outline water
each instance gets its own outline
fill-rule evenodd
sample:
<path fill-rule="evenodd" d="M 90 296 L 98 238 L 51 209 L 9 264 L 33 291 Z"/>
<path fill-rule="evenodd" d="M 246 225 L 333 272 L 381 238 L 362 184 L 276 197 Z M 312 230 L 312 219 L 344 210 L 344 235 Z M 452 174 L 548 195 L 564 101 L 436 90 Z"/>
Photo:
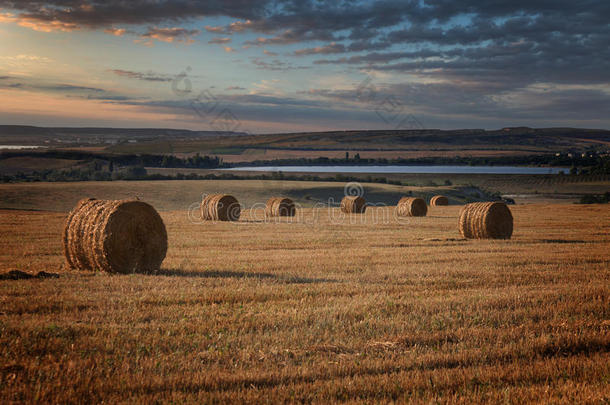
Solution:
<path fill-rule="evenodd" d="M 42 146 L 30 145 L 0 145 L 0 150 L 14 150 L 29 149 L 33 149 L 42 148 Z"/>
<path fill-rule="evenodd" d="M 561 172 L 568 173 L 570 169 L 559 167 L 539 167 L 517 166 L 457 166 L 441 165 L 401 166 L 397 165 L 383 166 L 361 166 L 272 166 L 240 167 L 220 170 L 275 172 L 287 172 L 338 173 L 383 173 L 387 174 L 394 173 L 425 174 L 423 173 L 442 174 L 557 174 Z"/>

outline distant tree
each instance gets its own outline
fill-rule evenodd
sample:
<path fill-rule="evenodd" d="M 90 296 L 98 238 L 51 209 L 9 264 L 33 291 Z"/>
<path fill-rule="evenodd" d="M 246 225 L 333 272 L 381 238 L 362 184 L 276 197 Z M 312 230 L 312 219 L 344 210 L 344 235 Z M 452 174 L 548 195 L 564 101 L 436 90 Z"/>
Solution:
<path fill-rule="evenodd" d="M 610 192 L 605 192 L 607 193 L 597 196 L 598 195 L 586 194 L 580 197 L 580 204 L 601 204 L 610 202 Z"/>
<path fill-rule="evenodd" d="M 580 204 L 595 204 L 600 202 L 596 196 L 594 195 L 588 194 L 584 194 L 586 195 L 581 196 L 580 200 Z"/>

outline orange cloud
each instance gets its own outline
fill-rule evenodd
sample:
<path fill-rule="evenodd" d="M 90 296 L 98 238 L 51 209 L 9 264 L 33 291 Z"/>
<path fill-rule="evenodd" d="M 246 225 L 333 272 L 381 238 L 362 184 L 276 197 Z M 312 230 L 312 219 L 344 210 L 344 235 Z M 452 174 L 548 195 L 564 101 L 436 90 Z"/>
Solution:
<path fill-rule="evenodd" d="M 243 31 L 248 28 L 252 25 L 252 21 L 248 20 L 244 21 L 246 22 L 239 21 L 229 24 L 228 29 L 229 32 L 239 32 Z"/>
<path fill-rule="evenodd" d="M 5 23 L 14 23 L 20 26 L 43 32 L 61 31 L 70 32 L 79 29 L 79 28 L 76 24 L 54 20 L 50 21 L 38 19 L 26 16 L 16 16 L 10 13 L 0 13 L 0 22 Z"/>
<path fill-rule="evenodd" d="M 197 35 L 202 31 L 195 29 L 191 30 L 179 27 L 165 28 L 151 27 L 148 31 L 140 37 L 145 45 L 148 45 L 147 40 L 151 40 L 153 39 L 169 43 L 180 42 L 190 44 L 196 41 L 192 37 Z"/>
<path fill-rule="evenodd" d="M 221 26 L 215 26 L 217 27 L 211 26 L 206 26 L 204 27 L 206 31 L 216 33 L 223 33 L 225 32 L 225 28 Z"/>
<path fill-rule="evenodd" d="M 104 32 L 115 36 L 122 36 L 126 34 L 127 32 L 127 30 L 122 28 L 116 28 L 112 27 L 114 28 L 109 28 L 104 30 Z"/>

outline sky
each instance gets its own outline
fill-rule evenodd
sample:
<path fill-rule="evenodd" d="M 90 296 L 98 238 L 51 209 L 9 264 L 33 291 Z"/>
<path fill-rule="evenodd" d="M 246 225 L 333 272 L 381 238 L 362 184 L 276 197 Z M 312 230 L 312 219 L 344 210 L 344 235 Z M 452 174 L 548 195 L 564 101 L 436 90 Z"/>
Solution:
<path fill-rule="evenodd" d="M 578 127 L 610 129 L 610 1 L 536 0 L 491 1 L 412 0 L 384 1 L 176 0 L 100 0 L 0 1 L 0 124 L 51 126 L 154 127 L 258 133 L 380 129 L 537 127 Z"/>

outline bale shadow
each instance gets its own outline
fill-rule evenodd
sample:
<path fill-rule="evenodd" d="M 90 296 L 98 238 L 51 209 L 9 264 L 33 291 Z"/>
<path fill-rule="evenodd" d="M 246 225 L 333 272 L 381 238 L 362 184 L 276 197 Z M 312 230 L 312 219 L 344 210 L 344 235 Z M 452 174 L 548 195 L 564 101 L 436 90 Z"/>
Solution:
<path fill-rule="evenodd" d="M 427 242 L 468 242 L 469 240 L 470 239 L 462 238 L 424 238 L 419 240 Z"/>
<path fill-rule="evenodd" d="M 40 271 L 35 274 L 33 274 L 18 270 L 12 270 L 6 273 L 0 274 L 0 280 L 24 280 L 37 279 L 39 280 L 44 279 L 59 278 L 61 275 L 54 273 L 48 273 L 44 271 Z"/>
<path fill-rule="evenodd" d="M 247 279 L 273 280 L 279 282 L 289 284 L 302 284 L 325 283 L 335 283 L 339 280 L 322 278 L 310 278 L 286 275 L 284 276 L 271 273 L 234 271 L 222 271 L 212 270 L 198 271 L 174 269 L 161 269 L 153 275 L 173 277 L 198 278 L 224 278 Z"/>
<path fill-rule="evenodd" d="M 237 221 L 236 222 L 237 225 L 247 223 L 264 223 L 269 222 L 262 219 L 239 219 L 241 220 Z"/>
<path fill-rule="evenodd" d="M 587 243 L 587 241 L 581 240 L 576 240 L 556 239 L 542 239 L 538 241 L 542 243 L 555 244 L 578 244 Z"/>

